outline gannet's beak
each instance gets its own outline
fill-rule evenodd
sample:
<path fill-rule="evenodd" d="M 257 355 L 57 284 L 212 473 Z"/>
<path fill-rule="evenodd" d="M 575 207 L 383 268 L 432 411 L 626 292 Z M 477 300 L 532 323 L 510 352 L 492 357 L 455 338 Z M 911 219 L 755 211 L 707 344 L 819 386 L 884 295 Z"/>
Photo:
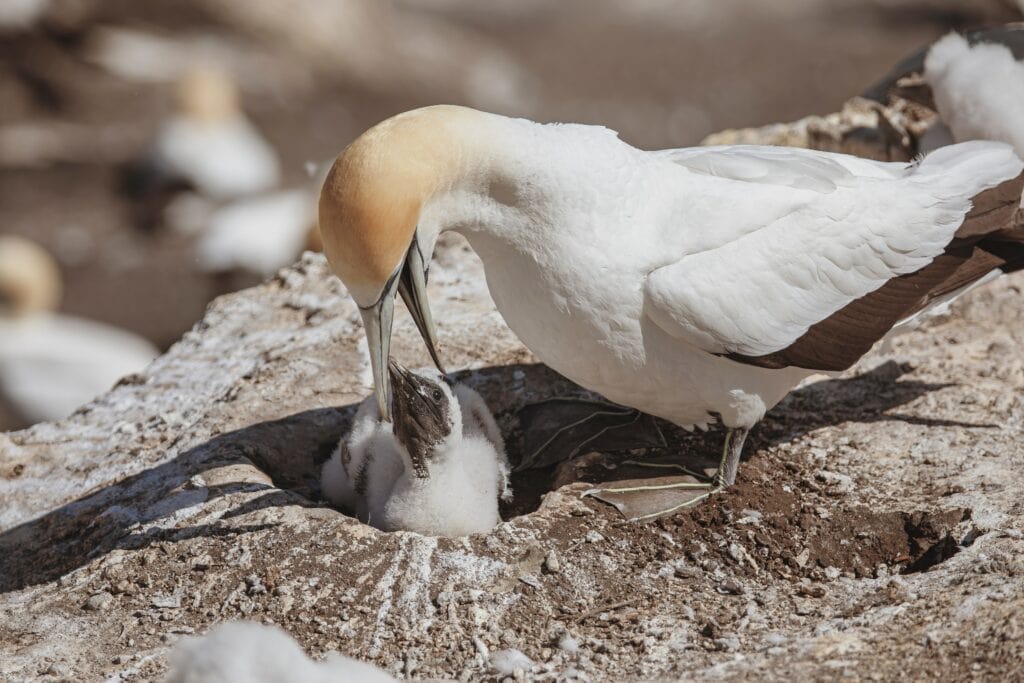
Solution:
<path fill-rule="evenodd" d="M 429 307 L 426 290 L 428 263 L 421 250 L 415 233 L 402 268 L 399 280 L 399 292 L 414 320 L 435 365 L 442 374 L 447 374 L 439 357 L 437 349 L 437 335 Z"/>
<path fill-rule="evenodd" d="M 395 273 L 387 283 L 378 300 L 369 307 L 359 309 L 363 322 L 371 365 L 378 409 L 383 420 L 390 421 L 389 406 L 390 390 L 389 377 L 385 370 L 385 365 L 390 361 L 390 345 L 392 329 L 395 293 L 398 287 L 399 273 Z"/>
<path fill-rule="evenodd" d="M 396 291 L 400 293 L 413 318 L 435 364 L 442 374 L 446 374 L 437 352 L 436 333 L 429 307 L 426 292 L 426 266 L 416 238 L 414 237 L 402 266 L 387 282 L 377 302 L 366 308 L 360 308 L 367 340 L 378 407 L 382 419 L 390 422 L 390 374 L 384 370 L 390 361 L 390 347 Z"/>

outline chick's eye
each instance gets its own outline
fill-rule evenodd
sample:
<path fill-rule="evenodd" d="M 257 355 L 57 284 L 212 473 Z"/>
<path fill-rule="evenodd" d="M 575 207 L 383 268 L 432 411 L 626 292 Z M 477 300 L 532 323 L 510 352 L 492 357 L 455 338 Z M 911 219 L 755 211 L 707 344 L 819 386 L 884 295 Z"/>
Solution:
<path fill-rule="evenodd" d="M 436 389 L 435 389 L 432 396 L 435 401 L 439 401 L 443 398 L 443 394 L 440 390 Z"/>

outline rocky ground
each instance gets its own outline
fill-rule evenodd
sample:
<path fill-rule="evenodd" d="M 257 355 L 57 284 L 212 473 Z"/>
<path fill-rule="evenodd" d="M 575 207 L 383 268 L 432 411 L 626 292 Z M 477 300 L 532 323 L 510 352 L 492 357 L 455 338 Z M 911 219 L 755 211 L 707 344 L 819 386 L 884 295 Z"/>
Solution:
<path fill-rule="evenodd" d="M 250 619 L 284 626 L 314 657 L 335 650 L 374 662 L 399 676 L 495 680 L 490 653 L 516 647 L 533 661 L 528 680 L 767 679 L 1024 679 L 1024 500 L 1020 476 L 1024 422 L 1024 275 L 1011 276 L 968 294 L 946 315 L 895 341 L 891 355 L 872 354 L 844 376 L 809 384 L 793 394 L 752 433 L 736 487 L 701 506 L 646 524 L 626 522 L 614 508 L 580 494 L 592 485 L 585 480 L 537 495 L 566 474 L 553 468 L 517 477 L 521 503 L 493 533 L 452 541 L 376 531 L 321 503 L 316 471 L 341 434 L 370 381 L 356 311 L 319 256 L 310 255 L 266 284 L 215 300 L 200 323 L 152 366 L 65 420 L 0 436 L 0 680 L 159 680 L 174 641 L 226 620 Z M 581 391 L 536 363 L 493 311 L 476 260 L 455 240 L 443 244 L 430 288 L 445 357 L 495 408 L 515 458 L 521 441 L 520 409 L 554 395 L 580 395 Z M 721 432 L 691 435 L 661 423 L 668 445 L 645 453 L 608 453 L 580 475 L 586 480 L 617 478 L 616 462 L 640 456 L 670 458 L 696 469 L 714 464 Z M 406 361 L 427 362 L 404 310 L 397 324 L 395 353 Z"/>

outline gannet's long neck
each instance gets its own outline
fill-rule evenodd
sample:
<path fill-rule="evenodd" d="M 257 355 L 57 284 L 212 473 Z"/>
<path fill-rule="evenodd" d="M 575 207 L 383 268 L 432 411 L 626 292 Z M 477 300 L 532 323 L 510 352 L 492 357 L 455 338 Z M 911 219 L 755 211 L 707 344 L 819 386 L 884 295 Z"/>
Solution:
<path fill-rule="evenodd" d="M 435 191 L 422 208 L 418 228 L 420 241 L 431 248 L 438 234 L 447 231 L 459 232 L 473 240 L 473 236 L 483 234 L 503 240 L 512 239 L 514 234 L 528 225 L 524 217 L 528 185 L 533 177 L 529 169 L 539 161 L 531 161 L 529 150 L 536 148 L 536 136 L 543 126 L 534 122 L 473 111 L 473 116 L 455 120 L 448 127 L 453 153 L 449 160 L 451 171 L 445 183 Z"/>

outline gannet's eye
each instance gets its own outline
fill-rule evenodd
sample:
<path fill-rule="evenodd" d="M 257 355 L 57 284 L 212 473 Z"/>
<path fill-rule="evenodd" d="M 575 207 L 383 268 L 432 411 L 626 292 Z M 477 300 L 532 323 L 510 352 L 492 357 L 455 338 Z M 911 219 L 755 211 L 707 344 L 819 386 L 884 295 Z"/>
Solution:
<path fill-rule="evenodd" d="M 440 402 L 443 398 L 443 392 L 439 389 L 434 389 L 432 393 L 432 397 L 435 402 Z"/>

